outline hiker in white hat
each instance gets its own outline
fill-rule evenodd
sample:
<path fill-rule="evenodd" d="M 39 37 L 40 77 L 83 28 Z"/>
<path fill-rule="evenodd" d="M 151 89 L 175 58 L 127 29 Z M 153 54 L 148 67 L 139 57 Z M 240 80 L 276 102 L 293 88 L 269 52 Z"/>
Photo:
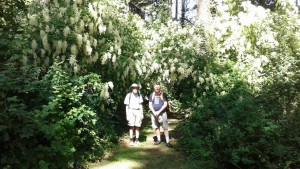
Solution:
<path fill-rule="evenodd" d="M 143 100 L 142 96 L 139 91 L 140 87 L 138 84 L 134 83 L 130 86 L 130 91 L 126 96 L 124 102 L 124 103 L 126 106 L 126 118 L 128 122 L 129 127 L 130 127 L 129 131 L 130 139 L 130 145 L 138 144 L 139 142 L 139 133 L 142 122 L 143 117 L 144 119 L 143 112 L 143 108 L 142 106 Z M 135 129 L 135 140 L 133 140 L 133 133 Z"/>

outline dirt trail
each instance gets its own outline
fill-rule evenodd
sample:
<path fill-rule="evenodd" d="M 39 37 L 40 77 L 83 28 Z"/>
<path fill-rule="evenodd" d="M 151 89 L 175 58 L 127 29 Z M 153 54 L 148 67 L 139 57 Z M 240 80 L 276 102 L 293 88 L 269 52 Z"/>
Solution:
<path fill-rule="evenodd" d="M 142 129 L 140 136 L 140 145 L 130 146 L 129 143 L 129 136 L 127 135 L 121 138 L 119 146 L 112 152 L 105 157 L 101 162 L 90 165 L 90 169 L 187 169 L 196 168 L 183 154 L 176 149 L 176 141 L 177 143 L 176 133 L 174 133 L 174 129 L 180 120 L 172 118 L 169 118 L 170 141 L 174 148 L 170 148 L 166 146 L 164 138 L 162 138 L 162 143 L 159 145 L 153 145 L 153 138 L 154 134 L 152 129 L 150 127 L 149 121 L 144 125 L 148 127 Z"/>

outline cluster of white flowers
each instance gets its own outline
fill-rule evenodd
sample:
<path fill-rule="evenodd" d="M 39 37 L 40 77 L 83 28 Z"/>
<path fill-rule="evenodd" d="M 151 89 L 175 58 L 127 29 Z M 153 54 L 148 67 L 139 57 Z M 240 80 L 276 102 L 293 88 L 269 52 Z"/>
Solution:
<path fill-rule="evenodd" d="M 63 31 L 65 39 L 68 35 L 69 35 L 71 31 L 69 27 L 67 26 L 66 26 Z"/>
<path fill-rule="evenodd" d="M 42 12 L 43 16 L 45 22 L 49 22 L 50 18 L 49 14 L 49 10 L 47 7 L 45 8 L 44 9 Z"/>
<path fill-rule="evenodd" d="M 86 55 L 91 56 L 93 49 L 92 48 L 89 40 L 86 40 L 85 53 Z"/>
<path fill-rule="evenodd" d="M 31 44 L 31 47 L 33 52 L 33 54 L 38 46 L 37 42 L 35 41 L 37 40 L 33 40 Z"/>
<path fill-rule="evenodd" d="M 31 15 L 30 14 L 28 15 L 29 23 L 31 26 L 38 26 L 38 22 L 36 18 L 36 15 L 35 14 Z"/>
<path fill-rule="evenodd" d="M 215 45 L 215 50 L 220 56 L 220 63 L 229 60 L 229 55 L 236 55 L 237 62 L 234 66 L 235 69 L 241 70 L 248 79 L 250 83 L 259 83 L 264 81 L 260 77 L 263 71 L 263 67 L 268 61 L 267 57 L 259 53 L 256 48 L 271 50 L 275 49 L 280 43 L 275 39 L 278 35 L 272 30 L 272 26 L 270 26 L 273 22 L 272 14 L 269 10 L 264 8 L 260 6 L 255 6 L 249 1 L 242 2 L 242 6 L 241 6 L 243 10 L 236 15 L 231 15 L 229 8 L 227 4 L 224 0 L 217 0 L 217 10 L 220 14 L 215 17 L 212 23 L 210 31 L 210 35 L 216 40 Z M 228 51 L 234 51 L 234 53 L 228 53 Z M 253 41 L 254 38 L 257 41 Z"/>
<path fill-rule="evenodd" d="M 76 56 L 75 55 L 71 55 L 71 58 L 70 56 L 69 61 L 70 65 L 74 66 L 75 65 L 77 64 Z"/>
<path fill-rule="evenodd" d="M 279 44 L 277 40 L 275 39 L 276 35 L 276 33 L 271 31 L 270 29 L 270 31 L 262 33 L 260 37 L 256 43 L 256 45 L 261 46 L 265 48 L 275 49 Z"/>

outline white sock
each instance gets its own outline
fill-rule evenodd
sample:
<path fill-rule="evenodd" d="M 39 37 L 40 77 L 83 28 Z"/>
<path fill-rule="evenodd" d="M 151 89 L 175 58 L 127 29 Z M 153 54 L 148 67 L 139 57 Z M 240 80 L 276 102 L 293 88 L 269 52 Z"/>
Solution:
<path fill-rule="evenodd" d="M 161 135 L 157 136 L 157 141 L 161 141 L 161 137 L 160 136 Z"/>
<path fill-rule="evenodd" d="M 169 143 L 170 141 L 169 136 L 166 136 L 165 139 L 166 139 L 166 143 Z"/>

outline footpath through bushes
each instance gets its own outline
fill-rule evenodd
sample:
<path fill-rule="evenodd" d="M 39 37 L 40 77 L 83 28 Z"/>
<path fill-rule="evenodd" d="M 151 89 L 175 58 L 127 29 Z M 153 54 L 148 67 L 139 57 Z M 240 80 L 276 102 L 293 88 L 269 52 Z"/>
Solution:
<path fill-rule="evenodd" d="M 299 108 L 300 92 L 300 34 L 298 30 L 300 26 L 299 11 L 294 2 L 282 1 L 271 10 L 253 4 L 249 1 L 231 0 L 227 1 L 219 0 L 210 4 L 211 15 L 208 20 L 190 25 L 181 25 L 173 21 L 166 11 L 166 4 L 162 4 L 156 15 L 148 23 L 131 13 L 122 1 L 98 0 L 63 0 L 39 1 L 7 0 L 2 10 L 0 34 L 0 107 L 0 138 L 0 168 L 74 168 L 85 165 L 89 161 L 100 159 L 110 147 L 117 143 L 118 137 L 125 125 L 123 100 L 131 83 L 138 82 L 142 87 L 142 93 L 145 97 L 152 92 L 153 83 L 160 83 L 171 98 L 173 111 L 187 117 L 177 128 L 180 148 L 192 159 L 197 160 L 202 168 L 284 168 L 289 169 L 300 168 L 300 137 Z"/>

